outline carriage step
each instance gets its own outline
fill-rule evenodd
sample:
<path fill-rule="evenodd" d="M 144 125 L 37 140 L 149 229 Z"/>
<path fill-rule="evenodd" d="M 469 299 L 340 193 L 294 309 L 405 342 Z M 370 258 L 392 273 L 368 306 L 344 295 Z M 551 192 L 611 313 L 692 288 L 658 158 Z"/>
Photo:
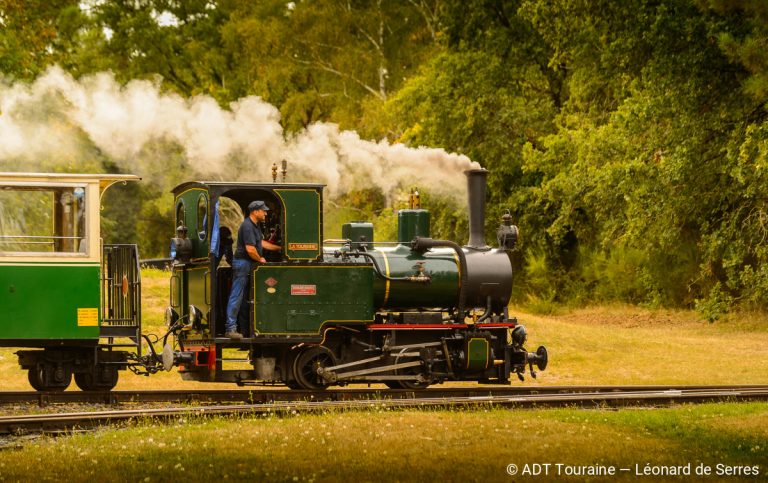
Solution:
<path fill-rule="evenodd" d="M 130 337 L 135 339 L 138 335 L 139 329 L 137 326 L 100 326 L 100 337 L 104 338 L 107 337 Z"/>

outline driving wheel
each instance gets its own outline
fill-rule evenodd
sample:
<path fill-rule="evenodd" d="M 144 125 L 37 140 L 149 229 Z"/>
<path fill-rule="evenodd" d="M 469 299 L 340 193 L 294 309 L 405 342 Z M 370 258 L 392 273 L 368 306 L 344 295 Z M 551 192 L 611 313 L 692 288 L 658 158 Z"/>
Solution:
<path fill-rule="evenodd" d="M 323 346 L 312 346 L 304 349 L 296 358 L 293 365 L 293 373 L 294 379 L 299 386 L 304 389 L 315 390 L 319 390 L 327 388 L 330 384 L 318 374 L 318 369 L 336 365 L 336 359 L 333 353 L 327 348 Z"/>

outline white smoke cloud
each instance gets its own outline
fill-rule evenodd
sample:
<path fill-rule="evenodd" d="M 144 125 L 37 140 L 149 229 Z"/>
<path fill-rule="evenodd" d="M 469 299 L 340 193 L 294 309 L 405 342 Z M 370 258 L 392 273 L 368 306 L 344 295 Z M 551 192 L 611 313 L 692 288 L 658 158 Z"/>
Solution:
<path fill-rule="evenodd" d="M 199 176 L 209 179 L 230 180 L 271 181 L 271 165 L 285 159 L 289 162 L 289 181 L 326 183 L 331 197 L 348 190 L 378 186 L 388 195 L 398 186 L 418 186 L 462 199 L 465 191 L 464 170 L 480 166 L 465 156 L 431 148 L 412 148 L 399 144 L 362 140 L 356 132 L 342 131 L 334 124 L 316 123 L 299 133 L 287 136 L 281 128 L 279 110 L 255 96 L 242 98 L 223 110 L 210 96 L 197 96 L 187 100 L 176 94 L 161 92 L 159 82 L 137 80 L 120 85 L 111 73 L 101 73 L 77 80 L 58 67 L 52 67 L 35 82 L 0 85 L 0 170 L 58 169 L 83 166 L 72 160 L 94 152 L 107 156 L 125 170 L 151 179 L 164 171 L 163 166 L 171 156 L 170 146 L 177 150 L 193 172 L 179 182 Z M 169 148 L 157 149 L 158 142 Z"/>

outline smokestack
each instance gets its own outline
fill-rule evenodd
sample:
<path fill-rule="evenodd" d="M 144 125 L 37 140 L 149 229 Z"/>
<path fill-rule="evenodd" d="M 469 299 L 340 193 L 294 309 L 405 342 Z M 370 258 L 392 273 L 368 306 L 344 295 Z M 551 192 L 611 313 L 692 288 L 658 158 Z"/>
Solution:
<path fill-rule="evenodd" d="M 489 248 L 484 239 L 484 225 L 486 186 L 487 170 L 481 168 L 464 171 L 468 182 L 469 239 L 467 246 L 471 248 L 480 249 L 485 249 Z"/>

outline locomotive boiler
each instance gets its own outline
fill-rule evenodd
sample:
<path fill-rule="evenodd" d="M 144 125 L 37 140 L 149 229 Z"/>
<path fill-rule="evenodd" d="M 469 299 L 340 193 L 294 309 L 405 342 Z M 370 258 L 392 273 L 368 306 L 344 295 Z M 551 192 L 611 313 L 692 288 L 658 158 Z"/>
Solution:
<path fill-rule="evenodd" d="M 446 381 L 466 380 L 506 385 L 513 373 L 522 380 L 525 371 L 543 370 L 548 363 L 547 350 L 542 346 L 532 353 L 525 350 L 526 329 L 507 313 L 513 278 L 511 255 L 519 233 L 506 214 L 497 230 L 497 247 L 486 245 L 484 211 L 487 170 L 467 170 L 470 241 L 463 247 L 452 241 L 431 238 L 429 212 L 420 207 L 417 194 L 412 194 L 409 209 L 398 212 L 398 241 L 377 242 L 373 223 L 355 222 L 343 224 L 341 238 L 323 241 L 323 188 L 322 184 L 197 182 L 184 183 L 174 188 L 177 235 L 172 241 L 171 295 L 165 318 L 172 338 L 165 345 L 161 358 L 166 369 L 177 366 L 184 379 L 245 384 L 284 384 L 292 388 L 315 389 L 355 383 L 382 383 L 393 388 L 417 389 Z M 232 282 L 231 254 L 232 238 L 250 202 L 263 199 L 270 210 L 261 230 L 283 249 L 252 269 L 246 301 L 249 314 L 243 340 L 224 337 L 227 301 Z"/>

